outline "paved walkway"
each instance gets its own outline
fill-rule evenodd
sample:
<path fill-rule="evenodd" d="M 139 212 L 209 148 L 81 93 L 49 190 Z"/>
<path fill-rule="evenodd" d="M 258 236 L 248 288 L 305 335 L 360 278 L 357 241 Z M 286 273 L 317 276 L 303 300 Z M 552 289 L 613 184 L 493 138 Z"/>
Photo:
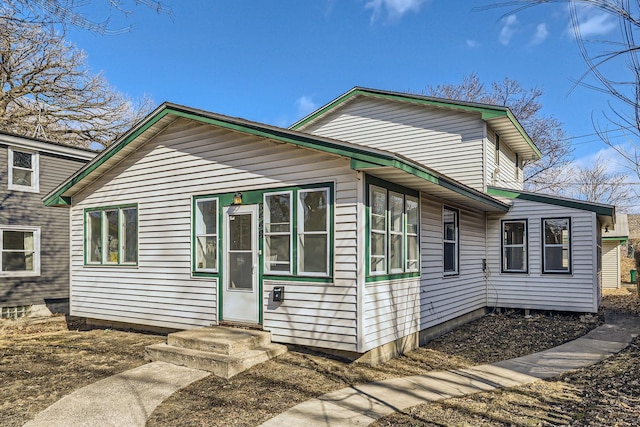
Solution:
<path fill-rule="evenodd" d="M 640 318 L 616 313 L 607 315 L 606 323 L 580 338 L 551 349 L 519 358 L 470 368 L 394 379 L 345 388 L 302 403 L 266 422 L 261 426 L 297 426 L 364 426 L 383 416 L 419 404 L 498 388 L 515 386 L 558 375 L 567 371 L 592 365 L 622 350 L 640 333 Z M 209 372 L 176 366 L 162 362 L 154 362 L 100 381 L 80 389 L 65 397 L 37 415 L 26 427 L 86 426 L 142 427 L 155 407 L 177 390 L 207 376 Z"/>

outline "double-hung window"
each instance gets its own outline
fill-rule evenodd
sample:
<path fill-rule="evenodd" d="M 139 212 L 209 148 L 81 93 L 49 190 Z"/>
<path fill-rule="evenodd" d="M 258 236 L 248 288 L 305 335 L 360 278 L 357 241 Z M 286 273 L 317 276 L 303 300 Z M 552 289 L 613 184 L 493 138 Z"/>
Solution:
<path fill-rule="evenodd" d="M 528 268 L 527 257 L 527 220 L 503 220 L 502 225 L 502 272 L 507 272 L 526 273 Z"/>
<path fill-rule="evenodd" d="M 571 273 L 571 231 L 569 218 L 554 218 L 552 219 L 542 219 L 542 231 L 544 236 L 543 245 L 543 273 Z"/>
<path fill-rule="evenodd" d="M 8 148 L 8 189 L 30 192 L 39 192 L 39 155 L 37 153 Z"/>
<path fill-rule="evenodd" d="M 195 271 L 208 272 L 218 272 L 218 266 L 218 198 L 202 198 L 195 200 L 195 234 L 194 238 L 196 247 L 194 256 L 195 258 Z"/>
<path fill-rule="evenodd" d="M 86 234 L 85 241 L 85 254 L 86 264 L 113 265 L 135 265 L 138 260 L 138 221 L 137 206 L 124 206 L 120 207 L 114 207 L 91 209 L 87 209 L 85 213 Z"/>
<path fill-rule="evenodd" d="M 36 276 L 40 274 L 40 228 L 36 227 L 8 226 L 0 226 L 0 277 L 5 276 Z"/>
<path fill-rule="evenodd" d="M 459 273 L 459 211 L 445 206 L 443 209 L 443 249 L 444 271 L 445 275 L 454 275 Z"/>
<path fill-rule="evenodd" d="M 298 190 L 297 230 L 298 236 L 298 275 L 329 276 L 329 256 L 329 217 L 329 188 L 315 188 Z"/>
<path fill-rule="evenodd" d="M 419 271 L 419 208 L 418 197 L 404 192 L 399 189 L 395 191 L 376 185 L 369 185 L 369 275 L 399 274 Z"/>
<path fill-rule="evenodd" d="M 280 274 L 291 275 L 293 266 L 291 261 L 292 257 L 292 191 L 276 193 L 268 193 L 264 195 L 264 226 L 265 272 L 268 274 Z"/>

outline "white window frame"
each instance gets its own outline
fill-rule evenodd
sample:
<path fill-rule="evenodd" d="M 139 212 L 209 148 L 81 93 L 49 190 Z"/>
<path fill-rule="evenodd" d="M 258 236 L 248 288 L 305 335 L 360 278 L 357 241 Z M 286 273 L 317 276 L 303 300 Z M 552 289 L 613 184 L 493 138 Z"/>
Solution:
<path fill-rule="evenodd" d="M 329 187 L 318 187 L 316 188 L 298 189 L 296 202 L 297 210 L 297 276 L 322 277 L 330 277 L 330 262 L 332 250 L 331 246 L 332 242 L 330 225 L 331 213 L 331 191 Z M 302 205 L 302 195 L 306 193 L 311 193 L 314 192 L 325 192 L 327 206 L 325 231 L 306 231 L 304 228 L 304 208 Z M 326 251 L 326 270 L 323 272 L 309 272 L 302 269 L 302 260 L 301 251 L 303 247 L 302 241 L 303 237 L 309 235 L 325 235 L 327 244 Z"/>
<path fill-rule="evenodd" d="M 387 189 L 376 185 L 369 185 L 369 234 L 370 232 L 369 241 L 369 272 L 371 276 L 384 275 L 388 274 L 387 267 L 388 269 L 388 230 L 389 226 L 388 221 L 388 207 L 389 193 Z M 374 229 L 373 226 L 373 209 L 371 205 L 373 200 L 373 194 L 376 190 L 385 193 L 384 227 L 385 226 L 384 230 L 380 229 Z M 383 235 L 383 245 L 384 255 L 373 255 L 371 251 L 372 241 L 372 234 Z M 383 260 L 383 270 L 379 270 L 373 271 L 371 262 L 374 258 Z"/>
<path fill-rule="evenodd" d="M 39 227 L 5 225 L 0 225 L 0 277 L 35 277 L 41 275 L 41 228 Z M 33 232 L 34 246 L 34 250 L 33 271 L 5 271 L 2 265 L 2 253 L 6 252 L 4 251 L 3 233 L 4 231 Z"/>
<path fill-rule="evenodd" d="M 39 153 L 34 151 L 18 149 L 12 147 L 8 147 L 8 188 L 9 190 L 39 193 Z M 14 168 L 15 169 L 30 170 L 32 175 L 31 186 L 15 184 L 13 182 Z M 14 152 L 18 152 L 32 155 L 32 169 L 19 168 L 13 165 L 14 157 Z"/>
<path fill-rule="evenodd" d="M 459 210 L 445 206 L 443 206 L 442 212 L 442 216 L 443 256 L 443 272 L 445 276 L 453 276 L 459 274 Z M 450 211 L 454 213 L 454 239 L 446 239 L 445 226 L 445 211 Z M 445 266 L 446 264 L 445 260 L 446 252 L 445 248 L 447 244 L 454 244 L 454 270 L 445 270 Z"/>
<path fill-rule="evenodd" d="M 501 271 L 504 273 L 528 273 L 528 220 L 501 220 L 501 244 L 502 252 Z M 509 244 L 505 243 L 505 225 L 510 223 L 520 223 L 524 225 L 524 232 L 522 244 Z M 508 269 L 506 261 L 506 248 L 522 248 L 522 251 L 524 263 L 524 269 Z"/>
<path fill-rule="evenodd" d="M 556 218 L 542 218 L 542 234 L 541 238 L 542 242 L 542 255 L 543 263 L 542 274 L 572 274 L 572 261 L 573 263 L 571 246 L 572 241 L 571 224 L 571 217 L 558 217 Z M 567 236 L 568 238 L 566 246 L 567 250 L 567 258 L 568 264 L 567 269 L 557 270 L 552 270 L 547 268 L 547 253 L 546 248 L 557 247 L 565 248 L 565 243 L 555 244 L 546 244 L 546 221 L 556 221 L 558 220 L 567 220 Z"/>
<path fill-rule="evenodd" d="M 420 230 L 420 198 L 408 195 L 405 195 L 405 199 L 404 203 L 405 209 L 405 228 L 406 232 L 405 239 L 405 272 L 416 272 L 420 271 L 420 240 L 419 236 Z M 407 206 L 407 200 L 409 199 L 415 201 L 417 206 L 417 230 L 415 234 L 409 231 L 408 221 Z M 415 238 L 416 244 L 415 252 L 416 250 L 417 259 L 413 260 L 408 258 L 409 254 L 409 237 Z M 409 263 L 415 261 L 416 265 L 416 268 L 409 268 Z"/>
<path fill-rule="evenodd" d="M 220 232 L 220 202 L 218 197 L 203 197 L 195 199 L 193 203 L 194 209 L 193 229 L 194 231 L 193 239 L 194 247 L 193 255 L 194 259 L 193 264 L 193 272 L 214 273 L 218 273 L 218 267 L 220 263 L 219 230 Z M 216 253 L 216 260 L 214 268 L 199 268 L 197 264 L 198 260 L 197 255 L 197 247 L 198 237 L 215 237 Z M 199 233 L 202 216 L 198 208 L 198 203 L 203 202 L 211 202 L 216 201 L 216 225 L 215 234 L 209 233 Z"/>
<path fill-rule="evenodd" d="M 265 274 L 280 275 L 293 275 L 293 268 L 295 260 L 293 258 L 293 233 L 294 207 L 297 202 L 294 199 L 293 191 L 281 191 L 279 192 L 274 192 L 264 193 L 263 198 L 263 233 L 265 254 L 263 262 L 264 262 L 264 270 Z M 276 196 L 279 195 L 289 195 L 289 228 L 287 232 L 275 232 L 267 230 L 267 213 L 268 209 L 267 198 L 271 196 Z M 289 235 L 289 270 L 270 270 L 270 264 L 269 255 L 267 247 L 267 237 L 272 236 L 284 236 Z"/>
<path fill-rule="evenodd" d="M 126 239 L 123 239 L 124 231 L 124 219 L 123 210 L 136 209 L 136 221 L 139 221 L 139 211 L 137 205 L 124 205 L 118 206 L 92 209 L 87 209 L 84 215 L 84 219 L 86 234 L 84 241 L 85 249 L 85 265 L 106 266 L 133 266 L 137 265 L 139 258 L 139 226 L 136 227 L 136 261 L 123 262 L 125 249 L 123 243 Z M 101 234 L 100 238 L 101 248 L 101 261 L 91 261 L 90 253 L 92 232 L 88 218 L 91 212 L 100 212 L 101 220 Z M 117 245 L 118 253 L 118 260 L 114 262 L 109 260 L 109 249 L 108 240 L 109 232 L 107 218 L 107 212 L 112 212 L 117 211 L 117 223 L 118 241 Z"/>
<path fill-rule="evenodd" d="M 390 274 L 404 273 L 406 267 L 405 262 L 406 243 L 405 232 L 405 199 L 404 194 L 389 190 L 387 194 L 388 212 L 388 222 L 389 248 L 388 252 L 389 260 L 389 266 Z M 393 230 L 392 203 L 393 196 L 399 198 L 402 202 L 400 216 L 400 230 Z M 400 254 L 396 254 L 400 259 L 400 268 L 393 268 L 392 263 L 393 236 L 400 236 L 401 245 L 400 246 Z"/>

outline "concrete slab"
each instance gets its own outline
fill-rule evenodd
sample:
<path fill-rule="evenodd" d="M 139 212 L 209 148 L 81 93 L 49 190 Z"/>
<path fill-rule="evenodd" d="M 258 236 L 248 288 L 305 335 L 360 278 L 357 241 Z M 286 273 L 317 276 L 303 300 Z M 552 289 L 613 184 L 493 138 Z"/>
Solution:
<path fill-rule="evenodd" d="M 153 362 L 105 379 L 84 387 L 66 396 L 39 414 L 23 427 L 48 427 L 55 426 L 78 427 L 144 427 L 149 416 L 158 405 L 176 391 L 209 375 L 209 372 L 178 366 L 163 362 Z"/>

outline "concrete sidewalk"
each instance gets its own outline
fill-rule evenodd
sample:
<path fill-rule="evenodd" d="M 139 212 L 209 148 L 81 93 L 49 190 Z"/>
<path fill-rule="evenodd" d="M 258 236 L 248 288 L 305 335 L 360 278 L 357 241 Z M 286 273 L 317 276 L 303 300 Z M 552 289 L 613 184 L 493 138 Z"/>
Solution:
<path fill-rule="evenodd" d="M 629 315 L 608 315 L 605 324 L 576 340 L 542 352 L 510 360 L 453 371 L 427 373 L 422 375 L 393 379 L 342 389 L 302 403 L 266 422 L 261 426 L 361 426 L 366 425 L 385 415 L 419 404 L 498 388 L 515 386 L 558 375 L 567 371 L 592 365 L 622 350 L 640 333 L 640 318 Z M 143 426 L 155 407 L 176 391 L 210 374 L 209 372 L 177 366 L 163 362 L 153 362 L 105 379 L 75 391 L 40 413 L 24 427 L 91 426 L 135 427 Z"/>
<path fill-rule="evenodd" d="M 565 372 L 593 365 L 625 348 L 640 332 L 640 317 L 614 313 L 606 317 L 606 323 L 580 338 L 548 350 L 515 359 L 453 371 L 431 372 L 421 375 L 394 379 L 345 388 L 308 401 L 298 405 L 264 423 L 260 427 L 297 426 L 364 426 L 386 415 L 420 404 L 499 388 L 516 386 L 559 375 Z"/>
<path fill-rule="evenodd" d="M 163 362 L 152 362 L 134 369 L 109 377 L 79 389 L 68 395 L 38 414 L 33 420 L 25 424 L 24 427 L 137 427 L 144 427 L 148 418 L 156 407 L 176 391 L 211 374 L 210 372 L 182 367 Z"/>

